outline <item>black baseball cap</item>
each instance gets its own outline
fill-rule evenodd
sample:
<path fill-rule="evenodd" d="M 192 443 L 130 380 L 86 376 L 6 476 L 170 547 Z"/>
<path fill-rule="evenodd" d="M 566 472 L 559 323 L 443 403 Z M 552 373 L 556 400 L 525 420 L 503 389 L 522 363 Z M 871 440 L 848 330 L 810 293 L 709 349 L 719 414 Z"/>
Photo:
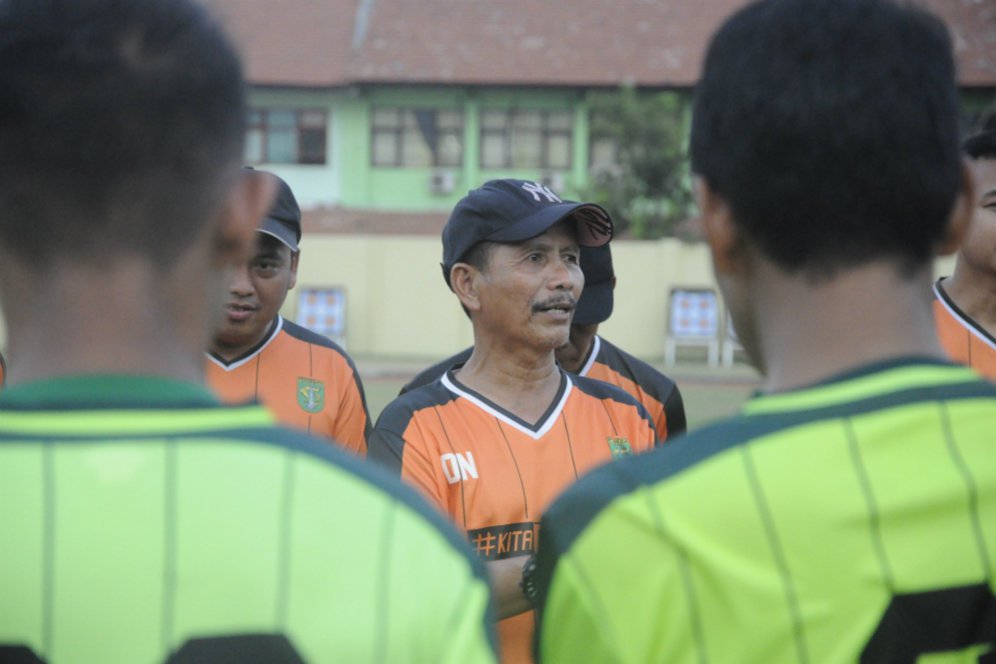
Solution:
<path fill-rule="evenodd" d="M 298 204 L 288 184 L 278 176 L 269 172 L 265 173 L 278 181 L 278 193 L 267 215 L 263 220 L 258 230 L 274 237 L 295 252 L 299 251 L 299 243 L 302 235 L 301 224 L 301 212 Z"/>
<path fill-rule="evenodd" d="M 610 317 L 613 309 L 614 274 L 611 255 L 610 244 L 605 244 L 597 247 L 582 247 L 580 253 L 580 265 L 585 278 L 585 284 L 575 309 L 572 324 L 587 325 L 602 323 Z"/>
<path fill-rule="evenodd" d="M 577 243 L 583 247 L 595 247 L 607 244 L 612 239 L 613 223 L 605 209 L 596 204 L 562 200 L 547 187 L 535 182 L 513 179 L 489 180 L 478 189 L 471 190 L 455 207 L 442 233 L 443 249 L 442 271 L 448 285 L 451 267 L 464 258 L 471 248 L 483 241 L 506 243 L 520 242 L 541 235 L 561 220 L 570 217 L 577 221 Z"/>

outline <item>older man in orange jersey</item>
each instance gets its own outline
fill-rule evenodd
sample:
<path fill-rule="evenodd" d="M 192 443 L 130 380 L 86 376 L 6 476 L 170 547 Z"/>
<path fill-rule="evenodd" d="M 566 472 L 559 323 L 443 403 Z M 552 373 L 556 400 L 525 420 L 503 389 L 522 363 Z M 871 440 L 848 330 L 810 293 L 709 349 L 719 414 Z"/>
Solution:
<path fill-rule="evenodd" d="M 562 200 L 547 187 L 531 182 L 510 179 L 489 181 L 459 201 L 443 231 L 443 275 L 469 315 L 474 329 L 474 348 L 466 363 L 450 369 L 436 381 L 406 393 L 384 408 L 370 439 L 370 456 L 422 490 L 464 532 L 479 555 L 488 561 L 500 619 L 498 626 L 503 662 L 530 662 L 534 615 L 520 585 L 524 562 L 539 538 L 538 523 L 547 504 L 583 472 L 611 459 L 651 449 L 657 437 L 647 410 L 625 391 L 608 383 L 567 373 L 556 361 L 555 351 L 569 341 L 571 322 L 585 281 L 579 264 L 580 246 L 595 247 L 607 244 L 612 235 L 612 220 L 601 206 Z"/>
<path fill-rule="evenodd" d="M 580 247 L 580 258 L 585 284 L 574 311 L 568 343 L 556 350 L 555 354 L 558 364 L 570 373 L 611 383 L 628 392 L 644 406 L 654 421 L 658 440 L 663 441 L 686 432 L 686 415 L 680 390 L 673 380 L 638 358 L 628 353 L 598 334 L 599 325 L 609 319 L 613 311 L 616 280 L 613 268 L 610 244 L 597 247 Z M 470 358 L 474 347 L 470 347 L 423 370 L 401 389 L 401 394 L 436 380 L 450 369 L 463 364 Z"/>

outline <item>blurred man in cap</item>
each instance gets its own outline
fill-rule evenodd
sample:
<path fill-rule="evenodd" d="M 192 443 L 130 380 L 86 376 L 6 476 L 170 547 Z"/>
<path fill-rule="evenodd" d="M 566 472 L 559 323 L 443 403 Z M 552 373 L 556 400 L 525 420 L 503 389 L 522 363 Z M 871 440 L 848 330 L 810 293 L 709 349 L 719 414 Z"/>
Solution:
<path fill-rule="evenodd" d="M 345 351 L 333 341 L 283 318 L 279 313 L 289 291 L 295 285 L 300 254 L 301 214 L 298 204 L 288 184 L 274 174 L 266 173 L 277 183 L 277 198 L 258 229 L 256 249 L 250 260 L 233 272 L 229 283 L 223 321 L 215 333 L 207 356 L 206 373 L 209 385 L 227 402 L 259 400 L 274 412 L 282 423 L 334 441 L 359 456 L 365 455 L 370 423 L 359 373 Z"/>

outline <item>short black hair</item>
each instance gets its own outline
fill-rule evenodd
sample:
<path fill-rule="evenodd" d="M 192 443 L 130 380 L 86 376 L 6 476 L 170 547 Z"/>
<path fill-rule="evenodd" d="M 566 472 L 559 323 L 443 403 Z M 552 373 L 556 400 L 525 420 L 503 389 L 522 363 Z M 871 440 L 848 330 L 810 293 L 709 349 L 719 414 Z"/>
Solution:
<path fill-rule="evenodd" d="M 965 154 L 973 159 L 996 159 L 996 109 L 992 109 L 982 121 L 980 129 L 964 141 L 962 147 Z"/>
<path fill-rule="evenodd" d="M 492 251 L 497 243 L 485 240 L 474 245 L 457 261 L 470 265 L 480 272 L 486 273 L 489 267 L 491 258 Z M 471 313 L 467 307 L 461 303 L 465 315 L 470 319 Z M 449 276 L 447 273 L 446 279 L 448 286 L 450 283 Z"/>
<path fill-rule="evenodd" d="M 494 242 L 485 240 L 474 245 L 460 258 L 459 262 L 467 263 L 476 269 L 481 272 L 486 272 L 489 266 L 492 251 L 496 243 Z"/>
<path fill-rule="evenodd" d="M 959 107 L 951 42 L 944 24 L 925 11 L 886 0 L 764 0 L 740 10 L 722 26 L 710 44 L 695 95 L 690 148 L 693 168 L 730 206 L 736 222 L 763 254 L 789 273 L 804 272 L 817 279 L 831 275 L 839 268 L 892 257 L 907 271 L 929 260 L 941 239 L 960 184 Z"/>
<path fill-rule="evenodd" d="M 31 265 L 41 267 L 55 259 L 95 260 L 114 252 L 141 254 L 164 266 L 202 230 L 204 222 L 219 206 L 231 163 L 238 167 L 245 133 L 245 87 L 237 53 L 214 19 L 194 0 L 3 0 L 0 4 L 0 211 L 0 243 Z"/>

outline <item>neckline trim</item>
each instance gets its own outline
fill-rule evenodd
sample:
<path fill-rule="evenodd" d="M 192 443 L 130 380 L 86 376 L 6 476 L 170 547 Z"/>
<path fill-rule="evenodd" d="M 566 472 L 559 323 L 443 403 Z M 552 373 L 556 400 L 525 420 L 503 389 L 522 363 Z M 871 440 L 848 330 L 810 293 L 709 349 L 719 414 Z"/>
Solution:
<path fill-rule="evenodd" d="M 209 360 L 227 372 L 234 370 L 245 364 L 261 353 L 277 336 L 283 328 L 284 324 L 284 320 L 282 316 L 278 314 L 275 318 L 270 331 L 256 346 L 252 348 L 242 355 L 235 358 L 228 363 L 219 355 L 212 351 L 208 351 L 206 354 Z"/>
<path fill-rule="evenodd" d="M 561 378 L 560 386 L 546 413 L 533 425 L 527 422 L 478 393 L 465 386 L 456 379 L 451 370 L 446 372 L 441 378 L 442 384 L 452 393 L 467 400 L 480 409 L 502 422 L 535 440 L 542 438 L 553 426 L 562 412 L 573 388 L 573 382 L 567 372 L 558 367 Z"/>
<path fill-rule="evenodd" d="M 936 299 L 946 311 L 968 330 L 972 335 L 991 348 L 996 349 L 996 338 L 991 335 L 963 312 L 951 298 L 943 288 L 941 284 L 942 279 L 938 279 L 933 285 L 933 289 Z"/>

